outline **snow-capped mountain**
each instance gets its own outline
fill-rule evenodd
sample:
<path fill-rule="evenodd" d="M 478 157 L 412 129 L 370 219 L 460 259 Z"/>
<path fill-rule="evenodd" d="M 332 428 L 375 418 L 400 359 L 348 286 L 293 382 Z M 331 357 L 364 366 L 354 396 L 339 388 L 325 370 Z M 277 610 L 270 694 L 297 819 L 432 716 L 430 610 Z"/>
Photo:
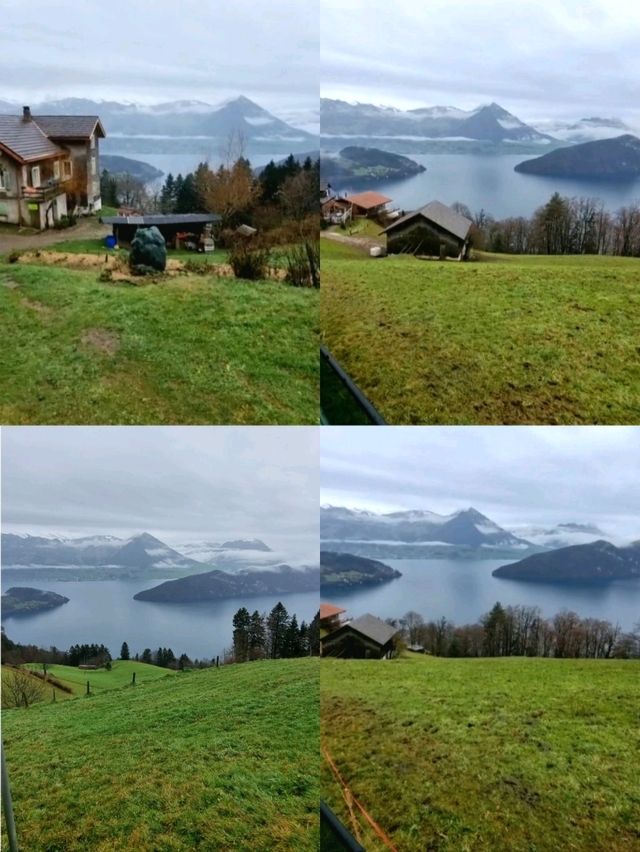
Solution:
<path fill-rule="evenodd" d="M 530 543 L 506 530 L 473 508 L 457 511 L 449 515 L 441 515 L 432 511 L 412 510 L 382 514 L 348 509 L 343 507 L 326 506 L 321 508 L 321 540 L 333 542 L 385 544 L 389 543 L 459 545 L 472 548 L 491 547 L 522 549 L 530 547 Z"/>
<path fill-rule="evenodd" d="M 290 561 L 288 555 L 280 551 L 275 551 L 259 539 L 238 539 L 221 542 L 186 542 L 175 545 L 177 549 L 187 557 L 208 565 L 213 565 L 227 572 L 238 573 L 248 570 L 279 570 Z M 296 570 L 303 567 L 295 564 Z"/>
<path fill-rule="evenodd" d="M 248 146 L 254 143 L 277 143 L 276 151 L 282 148 L 299 150 L 301 146 L 314 147 L 317 137 L 280 119 L 245 96 L 239 96 L 214 105 L 196 100 L 182 100 L 149 105 L 111 101 L 96 101 L 80 98 L 69 98 L 30 105 L 33 115 L 98 115 L 107 133 L 106 148 L 115 152 L 117 140 L 141 137 L 147 139 L 194 138 L 224 140 L 234 134 L 242 137 Z M 22 106 L 0 100 L 0 113 L 20 114 Z"/>
<path fill-rule="evenodd" d="M 534 122 L 536 129 L 543 133 L 549 134 L 559 140 L 569 143 L 580 143 L 594 141 L 616 137 L 626 133 L 634 133 L 638 135 L 640 128 L 633 128 L 620 119 L 611 118 L 590 117 L 576 121 L 551 120 Z"/>
<path fill-rule="evenodd" d="M 553 141 L 552 137 L 525 123 L 496 103 L 482 105 L 473 110 L 467 111 L 448 106 L 438 106 L 407 110 L 364 104 L 349 104 L 343 100 L 321 99 L 321 138 L 373 138 L 391 140 L 470 140 L 496 143 L 505 142 L 520 143 L 549 144 Z"/>

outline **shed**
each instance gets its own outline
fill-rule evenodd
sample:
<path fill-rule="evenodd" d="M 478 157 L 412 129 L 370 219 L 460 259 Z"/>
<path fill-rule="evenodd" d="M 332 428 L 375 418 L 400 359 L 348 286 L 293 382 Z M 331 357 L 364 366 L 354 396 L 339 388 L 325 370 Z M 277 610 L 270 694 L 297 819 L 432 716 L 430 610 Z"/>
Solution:
<path fill-rule="evenodd" d="M 114 235 L 120 244 L 130 244 L 133 239 L 138 228 L 156 226 L 162 234 L 168 246 L 175 247 L 177 234 L 192 234 L 196 244 L 200 241 L 204 234 L 206 228 L 220 221 L 220 216 L 216 214 L 165 214 L 157 215 L 106 216 L 99 219 L 103 224 L 112 225 Z"/>
<path fill-rule="evenodd" d="M 417 644 L 414 644 L 407 646 L 407 650 L 414 653 L 425 653 L 425 649 L 424 646 Z"/>
<path fill-rule="evenodd" d="M 374 217 L 385 212 L 385 206 L 393 200 L 375 191 L 366 191 L 357 194 L 346 196 L 346 200 L 352 205 L 353 215 L 355 216 Z"/>
<path fill-rule="evenodd" d="M 325 222 L 332 224 L 346 223 L 352 216 L 352 204 L 345 198 L 335 196 L 324 199 L 321 203 L 321 214 Z"/>
<path fill-rule="evenodd" d="M 393 651 L 393 640 L 398 630 L 375 616 L 366 614 L 344 624 L 338 629 L 321 639 L 322 656 L 362 659 L 378 659 L 389 658 Z"/>
<path fill-rule="evenodd" d="M 470 245 L 470 232 L 473 224 L 471 220 L 439 201 L 433 201 L 417 210 L 409 213 L 388 225 L 383 231 L 387 236 L 387 251 L 392 254 L 399 253 L 419 254 L 443 257 L 451 257 L 463 260 L 467 258 Z"/>
<path fill-rule="evenodd" d="M 320 603 L 320 616 L 319 618 L 320 628 L 325 630 L 331 632 L 337 629 L 341 626 L 341 621 L 340 616 L 347 611 L 343 608 L 329 603 Z"/>

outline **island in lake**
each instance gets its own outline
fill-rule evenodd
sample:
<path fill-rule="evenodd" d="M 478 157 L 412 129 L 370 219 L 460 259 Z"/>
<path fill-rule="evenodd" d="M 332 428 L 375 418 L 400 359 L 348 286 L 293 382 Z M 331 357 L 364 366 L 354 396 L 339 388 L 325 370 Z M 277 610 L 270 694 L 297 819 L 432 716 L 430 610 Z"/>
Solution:
<path fill-rule="evenodd" d="M 409 177 L 427 170 L 424 166 L 405 156 L 374 148 L 350 146 L 342 149 L 337 156 L 322 156 L 321 161 L 321 177 L 325 180 L 332 181 L 353 179 L 354 180 L 375 178 L 381 180 Z"/>
<path fill-rule="evenodd" d="M 101 154 L 100 159 L 101 168 L 108 171 L 113 176 L 128 174 L 142 182 L 147 183 L 163 176 L 164 172 L 149 164 L 143 161 L 118 155 L 108 154 Z"/>
<path fill-rule="evenodd" d="M 155 587 L 139 592 L 133 596 L 135 600 L 174 603 L 180 603 L 200 601 L 214 601 L 228 598 L 265 595 L 280 595 L 318 591 L 319 587 L 319 572 L 317 567 L 304 570 L 296 570 L 287 565 L 281 565 L 278 570 L 249 570 L 231 574 L 218 570 L 209 571 L 165 582 Z"/>
<path fill-rule="evenodd" d="M 640 177 L 640 138 L 630 134 L 625 134 L 618 137 L 589 142 L 555 149 L 539 157 L 522 162 L 514 167 L 516 172 L 535 175 L 574 178 L 621 180 Z"/>
<path fill-rule="evenodd" d="M 1 598 L 1 612 L 3 618 L 22 615 L 29 615 L 56 608 L 68 602 L 69 598 L 50 591 L 44 591 L 36 588 L 26 587 L 11 587 Z"/>
<path fill-rule="evenodd" d="M 518 580 L 537 582 L 571 582 L 588 583 L 627 579 L 640 578 L 640 540 L 626 547 L 618 547 L 604 540 L 599 540 L 588 544 L 575 545 L 529 556 L 517 562 L 500 567 L 492 572 L 493 576 Z"/>
<path fill-rule="evenodd" d="M 379 561 L 347 553 L 328 551 L 321 551 L 320 558 L 320 575 L 322 587 L 342 588 L 378 585 L 403 576 L 401 572 Z"/>

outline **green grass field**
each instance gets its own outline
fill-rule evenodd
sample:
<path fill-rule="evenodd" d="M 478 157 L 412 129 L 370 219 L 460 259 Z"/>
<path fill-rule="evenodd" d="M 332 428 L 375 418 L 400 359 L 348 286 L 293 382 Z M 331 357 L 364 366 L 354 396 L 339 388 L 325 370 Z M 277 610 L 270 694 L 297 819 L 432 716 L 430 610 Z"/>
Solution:
<path fill-rule="evenodd" d="M 321 324 L 323 341 L 389 423 L 476 424 L 598 424 L 637 423 L 640 417 L 640 260 L 631 258 L 589 257 L 530 257 L 483 255 L 480 262 L 466 263 L 423 261 L 410 257 L 367 258 L 359 249 L 322 240 Z"/>
<path fill-rule="evenodd" d="M 318 761 L 319 739 L 318 698 L 318 660 L 304 659 L 253 663 L 178 674 L 173 678 L 107 692 L 88 698 L 3 713 L 3 732 L 20 848 L 32 852 L 123 852 L 176 852 L 184 850 L 286 850 L 305 852 L 318 849 Z"/>
<path fill-rule="evenodd" d="M 95 670 L 81 670 L 73 666 L 57 665 L 47 665 L 48 673 L 72 689 L 76 695 L 85 695 L 87 679 L 90 683 L 91 693 L 98 694 L 110 690 L 130 685 L 132 680 L 132 674 L 136 672 L 136 685 L 142 686 L 166 677 L 176 676 L 176 671 L 131 660 L 127 661 L 113 660 L 111 672 L 103 668 Z M 28 664 L 27 668 L 42 670 L 41 664 Z"/>
<path fill-rule="evenodd" d="M 640 788 L 638 784 L 638 758 L 640 746 L 640 663 L 636 661 L 604 661 L 509 658 L 456 660 L 408 655 L 392 661 L 321 660 L 321 738 L 352 792 L 402 852 L 420 849 L 456 852 L 629 852 L 640 848 Z M 340 790 L 326 762 L 322 764 L 321 795 L 349 827 L 351 819 Z M 385 849 L 360 818 L 363 844 L 369 852 Z"/>
<path fill-rule="evenodd" d="M 43 687 L 41 702 L 45 703 L 54 702 L 53 693 L 55 693 L 55 701 L 74 699 L 76 692 L 70 693 L 52 684 L 48 684 Z M 8 678 L 12 676 L 10 667 L 3 664 L 1 668 L 2 688 L 4 689 Z M 65 685 L 74 690 L 74 687 L 70 684 L 65 682 Z M 41 665 L 34 668 L 36 668 L 41 671 Z"/>
<path fill-rule="evenodd" d="M 185 275 L 138 287 L 98 281 L 96 271 L 0 263 L 0 422 L 7 424 L 71 423 L 118 424 L 277 424 L 317 423 L 319 407 L 317 338 L 318 292 L 273 282 L 249 282 L 206 275 Z"/>

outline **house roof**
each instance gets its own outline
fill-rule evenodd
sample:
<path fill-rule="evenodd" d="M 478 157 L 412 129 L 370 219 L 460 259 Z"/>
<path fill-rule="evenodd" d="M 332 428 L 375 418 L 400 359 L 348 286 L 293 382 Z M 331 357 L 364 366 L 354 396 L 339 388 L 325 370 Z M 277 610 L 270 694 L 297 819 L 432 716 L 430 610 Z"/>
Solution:
<path fill-rule="evenodd" d="M 39 115 L 33 117 L 46 135 L 52 138 L 69 139 L 89 139 L 95 132 L 99 137 L 104 138 L 106 134 L 98 116 L 94 115 Z"/>
<path fill-rule="evenodd" d="M 345 627 L 349 627 L 382 646 L 391 640 L 398 630 L 375 616 L 368 613 L 349 622 Z"/>
<path fill-rule="evenodd" d="M 372 191 L 367 191 L 346 197 L 347 201 L 364 209 L 371 209 L 385 204 L 391 202 L 391 199 L 379 193 Z"/>
<path fill-rule="evenodd" d="M 0 115 L 0 149 L 4 150 L 7 154 L 22 163 L 26 163 L 58 156 L 65 154 L 63 150 L 44 134 L 41 128 L 32 120 L 26 121 L 20 116 Z"/>
<path fill-rule="evenodd" d="M 165 215 L 149 215 L 109 216 L 101 217 L 100 221 L 104 224 L 112 224 L 149 225 L 194 224 L 212 223 L 220 220 L 219 214 L 167 214 Z"/>
<path fill-rule="evenodd" d="M 389 232 L 416 217 L 420 216 L 432 222 L 462 240 L 466 239 L 473 222 L 466 217 L 458 213 L 450 207 L 438 201 L 433 201 L 417 210 L 409 213 L 394 222 L 384 229 L 382 233 Z"/>
<path fill-rule="evenodd" d="M 345 609 L 332 604 L 326 603 L 320 603 L 320 620 L 327 619 L 345 612 Z"/>

